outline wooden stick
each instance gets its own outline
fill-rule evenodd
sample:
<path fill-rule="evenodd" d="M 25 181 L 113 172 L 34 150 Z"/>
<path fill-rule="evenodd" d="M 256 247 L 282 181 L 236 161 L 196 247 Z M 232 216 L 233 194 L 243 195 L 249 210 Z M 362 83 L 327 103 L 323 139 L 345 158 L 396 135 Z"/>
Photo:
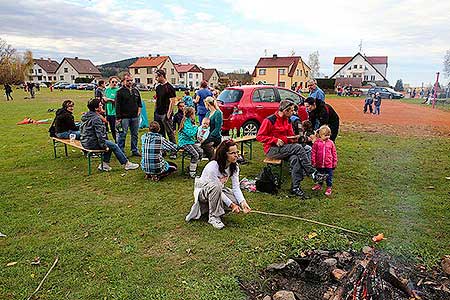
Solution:
<path fill-rule="evenodd" d="M 33 296 L 38 292 L 42 285 L 45 280 L 57 263 L 59 259 L 60 258 L 56 257 L 54 262 L 53 264 L 48 271 L 36 289 L 27 299 L 28 300 L 30 300 L 32 296 Z"/>
<path fill-rule="evenodd" d="M 341 227 L 324 223 L 300 217 L 293 216 L 282 214 L 273 213 L 260 211 L 254 210 L 250 212 L 266 215 L 276 216 L 280 217 L 284 217 L 303 221 L 320 225 L 332 228 L 341 230 L 347 232 L 359 235 L 368 236 L 370 235 L 351 230 Z"/>

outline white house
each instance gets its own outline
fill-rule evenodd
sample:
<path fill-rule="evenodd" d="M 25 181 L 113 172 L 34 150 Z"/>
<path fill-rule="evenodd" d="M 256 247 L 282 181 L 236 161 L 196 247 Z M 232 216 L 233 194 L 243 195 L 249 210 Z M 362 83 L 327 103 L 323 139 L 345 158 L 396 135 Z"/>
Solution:
<path fill-rule="evenodd" d="M 339 78 L 361 78 L 361 81 L 387 81 L 386 77 L 388 64 L 388 56 L 365 56 L 358 52 L 355 56 L 351 57 L 334 57 L 333 70 L 334 74 L 330 77 L 334 79 Z"/>
<path fill-rule="evenodd" d="M 59 65 L 58 61 L 51 60 L 50 58 L 46 59 L 42 58 L 40 59 L 33 59 L 33 66 L 30 72 L 29 76 L 29 80 L 36 83 L 53 82 L 57 80 L 56 71 Z"/>
<path fill-rule="evenodd" d="M 90 78 L 95 82 L 101 78 L 101 73 L 97 68 L 90 60 L 86 59 L 80 59 L 77 57 L 73 58 L 64 58 L 56 71 L 57 81 L 63 81 L 71 83 L 75 83 L 75 78 Z"/>
<path fill-rule="evenodd" d="M 190 87 L 198 88 L 203 80 L 203 73 L 202 71 L 197 65 L 193 64 L 175 64 L 176 69 L 179 74 L 179 83 L 187 86 Z"/>

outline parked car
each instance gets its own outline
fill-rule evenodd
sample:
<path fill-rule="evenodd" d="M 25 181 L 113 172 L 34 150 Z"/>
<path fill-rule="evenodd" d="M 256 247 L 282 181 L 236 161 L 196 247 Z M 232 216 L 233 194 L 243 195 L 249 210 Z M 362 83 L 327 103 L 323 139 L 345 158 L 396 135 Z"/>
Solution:
<path fill-rule="evenodd" d="M 63 82 L 58 82 L 56 83 L 55 83 L 53 87 L 56 89 L 64 89 L 66 85 L 68 85 L 71 83 Z"/>
<path fill-rule="evenodd" d="M 222 131 L 228 131 L 234 128 L 238 129 L 243 128 L 244 135 L 256 135 L 257 132 L 264 118 L 276 112 L 280 101 L 286 99 L 292 99 L 296 104 L 303 103 L 305 98 L 301 95 L 291 90 L 281 87 L 262 85 L 245 85 L 241 86 L 229 87 L 222 91 L 218 97 L 219 106 L 223 114 L 223 122 Z"/>
<path fill-rule="evenodd" d="M 177 85 L 173 85 L 174 89 L 177 91 L 185 91 L 190 89 L 185 85 L 181 84 L 175 84 Z"/>
<path fill-rule="evenodd" d="M 360 96 L 363 94 L 363 91 L 359 90 L 361 89 L 353 88 L 351 92 L 349 92 L 349 96 L 359 97 Z"/>
<path fill-rule="evenodd" d="M 404 98 L 404 95 L 398 92 L 397 92 L 390 88 L 384 87 L 373 87 L 368 90 L 368 95 L 379 93 L 380 93 L 381 98 L 386 99 L 400 99 Z"/>
<path fill-rule="evenodd" d="M 40 84 L 39 82 L 39 87 L 43 88 L 47 88 L 48 86 L 46 83 L 42 82 Z"/>
<path fill-rule="evenodd" d="M 73 83 L 71 84 L 69 84 L 64 87 L 66 89 L 77 89 L 77 84 Z"/>
<path fill-rule="evenodd" d="M 136 90 L 137 89 L 140 91 L 148 91 L 149 89 L 144 84 L 140 83 L 135 83 Z"/>
<path fill-rule="evenodd" d="M 86 88 L 87 84 L 83 83 L 79 83 L 78 85 L 77 83 L 77 90 L 86 90 Z"/>
<path fill-rule="evenodd" d="M 85 90 L 95 90 L 96 88 L 96 84 L 89 83 L 91 84 L 86 84 Z"/>

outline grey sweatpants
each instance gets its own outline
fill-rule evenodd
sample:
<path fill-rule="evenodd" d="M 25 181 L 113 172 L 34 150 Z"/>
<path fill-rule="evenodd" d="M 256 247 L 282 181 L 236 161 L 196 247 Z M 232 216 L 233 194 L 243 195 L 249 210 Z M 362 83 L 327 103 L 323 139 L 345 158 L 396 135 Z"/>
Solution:
<path fill-rule="evenodd" d="M 310 157 L 301 144 L 294 143 L 296 144 L 286 144 L 280 147 L 271 147 L 267 153 L 267 157 L 277 159 L 288 160 L 290 165 L 290 169 L 292 180 L 292 188 L 296 188 L 300 186 L 300 183 L 303 179 L 303 170 L 308 175 L 310 175 L 316 171 L 311 164 Z"/>
<path fill-rule="evenodd" d="M 228 208 L 224 203 L 222 199 L 223 195 L 226 195 L 230 200 L 236 204 L 238 203 L 231 189 L 227 187 L 222 187 L 220 183 L 209 182 L 204 184 L 199 194 L 199 198 L 198 199 L 200 204 L 201 214 L 209 212 L 209 217 L 220 217 L 225 214 L 225 212 Z"/>

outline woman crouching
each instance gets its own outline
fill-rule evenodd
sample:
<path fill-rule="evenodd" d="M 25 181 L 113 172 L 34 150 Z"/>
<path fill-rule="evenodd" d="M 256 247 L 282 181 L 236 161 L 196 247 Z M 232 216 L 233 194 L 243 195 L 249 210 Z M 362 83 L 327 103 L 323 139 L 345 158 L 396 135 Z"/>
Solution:
<path fill-rule="evenodd" d="M 195 201 L 190 212 L 186 217 L 186 222 L 194 219 L 198 219 L 204 214 L 208 213 L 209 218 L 208 221 L 214 228 L 221 229 L 225 226 L 220 218 L 225 214 L 225 210 L 230 210 L 235 213 L 243 212 L 248 214 L 251 210 L 240 189 L 239 180 L 239 168 L 237 163 L 238 155 L 237 145 L 231 140 L 226 140 L 219 145 L 216 151 L 214 159 L 207 164 L 203 170 L 200 178 L 195 178 L 194 189 L 194 193 Z M 229 178 L 231 179 L 231 189 L 225 186 Z"/>

